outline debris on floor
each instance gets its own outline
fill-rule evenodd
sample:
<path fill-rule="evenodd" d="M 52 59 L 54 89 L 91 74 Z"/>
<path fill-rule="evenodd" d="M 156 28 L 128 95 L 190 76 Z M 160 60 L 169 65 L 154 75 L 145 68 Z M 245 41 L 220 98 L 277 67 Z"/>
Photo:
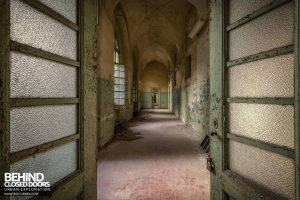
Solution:
<path fill-rule="evenodd" d="M 115 128 L 115 139 L 121 141 L 130 141 L 139 139 L 143 138 L 140 133 L 136 133 L 131 130 L 126 123 L 124 123 L 117 125 Z"/>

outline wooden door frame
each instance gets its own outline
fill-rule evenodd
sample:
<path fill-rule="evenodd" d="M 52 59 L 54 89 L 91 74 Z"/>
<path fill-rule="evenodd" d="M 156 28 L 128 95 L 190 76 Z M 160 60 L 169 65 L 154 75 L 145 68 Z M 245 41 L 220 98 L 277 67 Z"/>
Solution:
<path fill-rule="evenodd" d="M 79 52 L 78 60 L 73 60 L 22 44 L 10 40 L 10 0 L 0 0 L 0 79 L 0 179 L 0 183 L 2 188 L 4 180 L 4 172 L 9 172 L 11 163 L 34 154 L 44 152 L 54 147 L 74 141 L 79 141 L 78 159 L 79 169 L 54 185 L 51 197 L 43 197 L 43 199 L 70 199 L 80 197 L 80 199 L 96 199 L 96 134 L 97 114 L 95 109 L 97 105 L 96 92 L 96 68 L 95 55 L 96 42 L 97 4 L 98 0 L 92 0 L 86 1 L 82 0 L 78 0 L 79 25 L 73 23 L 55 11 L 36 0 L 20 0 L 23 2 L 72 29 L 78 32 L 78 54 Z M 14 99 L 10 98 L 10 54 L 11 50 L 17 51 L 39 57 L 80 68 L 78 75 L 79 98 L 53 99 L 48 99 L 44 98 L 38 99 Z M 50 105 L 63 105 L 66 104 L 77 104 L 79 109 L 78 134 L 67 137 L 44 144 L 25 150 L 20 153 L 10 153 L 10 108 L 15 107 Z M 4 199 L 9 199 L 9 197 L 4 197 Z M 33 153 L 32 151 L 39 149 Z"/>
<path fill-rule="evenodd" d="M 227 148 L 227 141 L 229 138 L 236 141 L 262 149 L 280 154 L 295 159 L 295 193 L 296 199 L 300 199 L 300 54 L 300 43 L 299 39 L 300 31 L 300 1 L 294 0 L 295 8 L 295 23 L 294 28 L 295 38 L 294 45 L 290 45 L 274 49 L 231 61 L 227 63 L 227 32 L 244 24 L 284 4 L 290 2 L 290 0 L 276 0 L 262 7 L 232 24 L 227 24 L 227 1 L 219 0 L 212 0 L 211 5 L 210 44 L 211 53 L 210 54 L 210 76 L 212 81 L 210 83 L 210 92 L 211 96 L 210 109 L 211 155 L 212 161 L 214 164 L 214 172 L 211 173 L 211 199 L 228 199 L 227 193 L 237 199 L 272 199 L 271 195 L 257 187 L 252 187 L 249 183 L 227 169 L 227 159 L 228 155 Z M 285 54 L 294 52 L 295 58 L 295 98 L 226 98 L 227 89 L 226 80 L 226 68 L 240 64 Z M 287 105 L 293 105 L 295 108 L 295 146 L 294 150 L 264 143 L 260 141 L 238 136 L 226 132 L 227 123 L 225 118 L 226 114 L 226 110 L 227 103 L 233 103 L 233 102 Z"/>

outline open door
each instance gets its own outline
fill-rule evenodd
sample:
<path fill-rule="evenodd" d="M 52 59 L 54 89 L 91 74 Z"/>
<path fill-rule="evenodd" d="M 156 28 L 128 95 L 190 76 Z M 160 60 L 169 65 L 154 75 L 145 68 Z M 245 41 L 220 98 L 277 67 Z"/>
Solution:
<path fill-rule="evenodd" d="M 299 181 L 299 128 L 300 124 L 299 117 L 299 18 L 299 1 L 279 0 L 246 1 L 240 0 L 213 0 L 211 6 L 210 42 L 211 46 L 211 87 L 210 91 L 211 97 L 211 157 L 209 165 L 211 172 L 211 199 L 300 199 L 299 192 L 300 188 Z"/>
<path fill-rule="evenodd" d="M 152 104 L 152 108 L 156 109 L 160 109 L 161 108 L 160 103 L 161 97 L 160 99 L 161 92 L 160 88 L 151 88 L 151 92 Z"/>
<path fill-rule="evenodd" d="M 0 64 L 1 68 L 0 79 L 0 171 L 1 188 L 4 184 L 4 173 L 10 172 L 25 173 L 43 173 L 45 182 L 50 182 L 52 190 L 49 196 L 39 197 L 37 199 L 96 199 L 96 108 L 95 53 L 95 35 L 97 0 L 91 0 L 87 1 L 79 0 L 53 1 L 47 0 L 0 0 Z M 6 195 L 3 199 L 10 199 Z"/>

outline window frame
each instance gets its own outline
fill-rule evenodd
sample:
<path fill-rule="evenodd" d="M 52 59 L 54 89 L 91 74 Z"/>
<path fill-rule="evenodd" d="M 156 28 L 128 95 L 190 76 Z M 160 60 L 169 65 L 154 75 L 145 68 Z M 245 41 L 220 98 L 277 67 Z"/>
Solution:
<path fill-rule="evenodd" d="M 121 63 L 121 52 L 119 38 L 116 33 L 115 38 L 114 57 L 114 105 L 117 107 L 121 107 L 126 106 L 127 101 L 126 103 L 127 97 L 126 99 L 127 91 L 127 74 L 125 65 Z M 116 98 L 116 93 L 122 93 L 124 94 L 124 98 L 120 98 L 119 95 Z M 116 86 L 124 86 L 124 90 L 116 90 Z M 123 83 L 123 84 L 119 82 L 121 79 Z M 120 74 L 124 74 L 124 76 L 120 76 Z M 118 78 L 118 83 L 116 83 L 116 78 L 117 80 Z M 119 75 L 116 75 L 116 71 L 117 73 Z M 118 101 L 118 103 L 115 102 Z M 121 104 L 120 102 L 121 99 Z"/>

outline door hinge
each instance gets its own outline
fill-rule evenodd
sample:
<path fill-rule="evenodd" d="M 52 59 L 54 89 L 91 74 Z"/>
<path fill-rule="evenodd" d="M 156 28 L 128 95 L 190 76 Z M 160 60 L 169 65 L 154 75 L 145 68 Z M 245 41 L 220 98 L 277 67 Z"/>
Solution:
<path fill-rule="evenodd" d="M 210 156 L 208 156 L 207 159 L 207 168 L 209 172 L 214 173 L 215 173 L 215 164 Z"/>

